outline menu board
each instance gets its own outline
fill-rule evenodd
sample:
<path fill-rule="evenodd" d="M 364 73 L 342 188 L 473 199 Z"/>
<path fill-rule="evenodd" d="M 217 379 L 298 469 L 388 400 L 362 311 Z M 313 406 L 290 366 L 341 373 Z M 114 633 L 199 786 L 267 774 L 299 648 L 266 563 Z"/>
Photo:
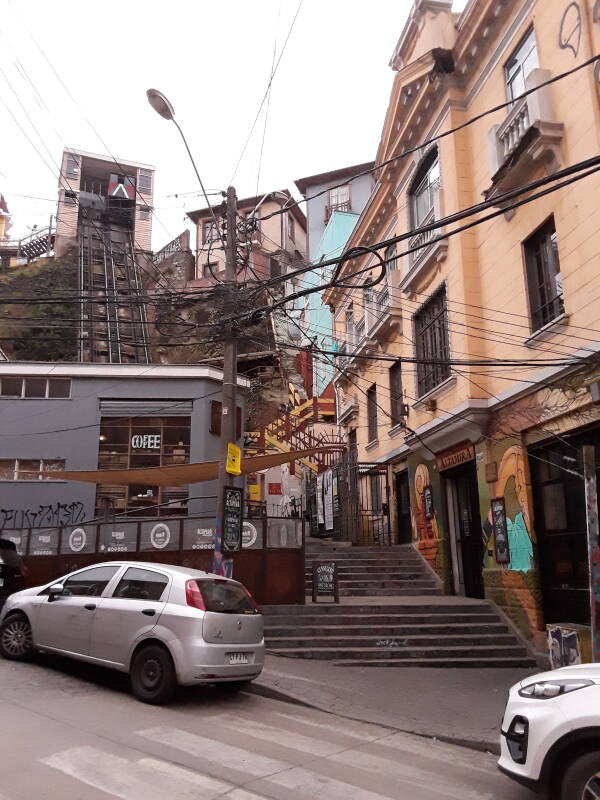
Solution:
<path fill-rule="evenodd" d="M 242 535 L 243 499 L 243 492 L 241 488 L 233 487 L 226 487 L 224 490 L 224 508 L 223 519 L 222 548 L 224 552 L 236 552 L 241 549 Z"/>
<path fill-rule="evenodd" d="M 434 510 L 433 495 L 433 490 L 431 485 L 426 485 L 423 490 L 423 500 L 425 517 L 428 519 L 432 519 L 435 514 Z"/>
<path fill-rule="evenodd" d="M 506 514 L 504 497 L 491 499 L 491 508 L 492 524 L 494 535 L 496 562 L 499 564 L 508 564 L 510 560 Z"/>
<path fill-rule="evenodd" d="M 312 596 L 313 602 L 318 602 L 319 595 L 333 596 L 336 603 L 339 603 L 339 592 L 337 566 L 336 562 L 321 562 L 313 564 L 312 579 Z"/>

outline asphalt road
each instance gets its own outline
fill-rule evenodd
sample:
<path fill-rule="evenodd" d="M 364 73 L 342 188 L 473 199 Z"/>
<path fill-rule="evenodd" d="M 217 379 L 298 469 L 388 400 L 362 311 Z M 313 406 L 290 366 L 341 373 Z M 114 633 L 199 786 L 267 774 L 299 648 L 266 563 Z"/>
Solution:
<path fill-rule="evenodd" d="M 1 800 L 58 800 L 105 800 L 109 797 L 129 800 L 212 800 L 217 797 L 235 800 L 533 800 L 533 795 L 497 773 L 494 756 L 318 711 L 249 694 L 232 695 L 216 688 L 183 690 L 170 707 L 153 707 L 136 702 L 128 693 L 126 677 L 73 662 L 47 658 L 29 665 L 0 661 L 0 744 L 2 755 Z"/>

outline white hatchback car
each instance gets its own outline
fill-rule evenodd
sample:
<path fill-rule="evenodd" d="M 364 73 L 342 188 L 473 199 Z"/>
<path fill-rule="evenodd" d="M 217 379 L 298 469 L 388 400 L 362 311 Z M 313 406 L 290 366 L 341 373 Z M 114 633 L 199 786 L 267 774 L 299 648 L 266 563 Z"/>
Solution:
<path fill-rule="evenodd" d="M 600 664 L 584 664 L 558 669 L 529 677 L 511 688 L 502 724 L 501 743 L 501 755 L 498 764 L 501 771 L 532 789 L 540 791 L 550 790 L 555 800 L 600 800 Z"/>
<path fill-rule="evenodd" d="M 201 571 L 170 565 L 146 562 L 111 561 L 81 569 L 49 584 L 17 592 L 8 598 L 0 616 L 0 655 L 13 660 L 26 660 L 35 651 L 56 653 L 129 673 L 133 692 L 140 700 L 151 703 L 166 703 L 179 685 L 226 683 L 237 687 L 259 676 L 264 664 L 263 619 L 251 595 L 241 583 Z"/>

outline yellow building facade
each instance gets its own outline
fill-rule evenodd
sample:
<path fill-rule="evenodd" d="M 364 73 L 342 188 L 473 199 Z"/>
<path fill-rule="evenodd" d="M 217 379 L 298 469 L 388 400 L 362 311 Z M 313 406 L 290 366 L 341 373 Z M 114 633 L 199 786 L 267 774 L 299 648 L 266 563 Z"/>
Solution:
<path fill-rule="evenodd" d="M 337 348 L 335 385 L 339 420 L 358 461 L 386 465 L 392 490 L 390 506 L 394 541 L 413 541 L 448 592 L 493 599 L 540 649 L 545 644 L 547 624 L 588 624 L 589 594 L 581 445 L 600 444 L 600 408 L 597 404 L 600 334 L 600 173 L 575 171 L 576 180 L 560 188 L 556 174 L 600 154 L 600 64 L 600 3 L 590 0 L 470 0 L 461 14 L 452 13 L 450 0 L 416 0 L 390 63 L 396 73 L 377 155 L 376 186 L 345 251 L 404 236 L 378 252 L 387 266 L 384 280 L 366 287 L 381 274 L 380 258 L 368 252 L 343 263 L 340 275 L 362 272 L 350 280 L 351 287 L 329 289 L 324 298 L 333 308 Z M 451 215 L 484 202 L 486 206 L 457 221 Z"/>

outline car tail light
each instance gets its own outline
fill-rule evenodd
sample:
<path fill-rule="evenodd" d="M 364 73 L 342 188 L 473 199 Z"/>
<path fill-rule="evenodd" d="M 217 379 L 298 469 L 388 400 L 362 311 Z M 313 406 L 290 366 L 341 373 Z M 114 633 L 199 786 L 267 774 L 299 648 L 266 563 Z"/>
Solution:
<path fill-rule="evenodd" d="M 247 588 L 242 584 L 241 585 L 250 602 L 254 609 L 257 613 L 259 612 L 259 608 L 253 596 Z"/>
<path fill-rule="evenodd" d="M 192 579 L 187 581 L 185 585 L 186 599 L 187 605 L 204 611 L 206 610 L 204 599 L 196 581 Z"/>

